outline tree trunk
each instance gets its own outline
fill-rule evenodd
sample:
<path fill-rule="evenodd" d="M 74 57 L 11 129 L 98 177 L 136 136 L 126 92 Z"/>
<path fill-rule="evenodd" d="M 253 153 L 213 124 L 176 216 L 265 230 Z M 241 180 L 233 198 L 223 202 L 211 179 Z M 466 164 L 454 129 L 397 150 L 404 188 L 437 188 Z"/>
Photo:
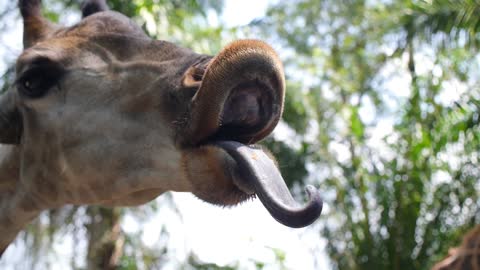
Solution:
<path fill-rule="evenodd" d="M 123 249 L 124 239 L 120 226 L 120 208 L 106 208 L 95 206 L 89 206 L 87 209 L 87 214 L 90 219 L 86 226 L 88 238 L 87 269 L 98 270 L 112 270 L 118 268 Z"/>

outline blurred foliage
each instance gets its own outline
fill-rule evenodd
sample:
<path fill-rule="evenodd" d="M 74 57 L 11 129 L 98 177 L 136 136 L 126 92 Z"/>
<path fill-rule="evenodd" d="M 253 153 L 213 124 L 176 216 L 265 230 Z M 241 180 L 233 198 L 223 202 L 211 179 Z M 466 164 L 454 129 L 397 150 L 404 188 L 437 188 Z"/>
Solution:
<path fill-rule="evenodd" d="M 480 37 L 479 2 L 470 0 L 402 0 L 380 1 L 352 0 L 343 1 L 311 0 L 273 1 L 265 17 L 254 21 L 249 26 L 227 29 L 221 25 L 208 25 L 208 13 L 221 14 L 223 1 L 194 0 L 184 1 L 149 0 L 124 1 L 112 0 L 109 6 L 133 18 L 153 37 L 169 40 L 205 53 L 216 53 L 226 41 L 237 36 L 264 39 L 275 46 L 285 64 L 288 88 L 283 121 L 290 137 L 280 140 L 274 135 L 263 142 L 277 158 L 279 166 L 289 186 L 295 188 L 309 182 L 320 186 L 328 206 L 322 218 L 321 234 L 328 240 L 327 248 L 333 269 L 427 269 L 446 254 L 450 247 L 460 242 L 461 235 L 480 221 L 480 171 L 478 167 L 480 146 L 480 98 L 479 83 L 480 65 L 477 51 Z M 50 211 L 30 225 L 24 241 L 41 255 L 53 238 L 80 231 L 81 236 L 88 237 L 88 214 L 99 210 L 80 207 Z M 170 260 L 168 247 L 152 249 L 142 243 L 139 235 L 125 234 L 120 269 L 160 269 L 164 262 Z M 53 20 L 63 21 L 59 11 L 77 12 L 77 1 L 49 0 L 44 12 Z M 222 267 L 201 261 L 192 253 L 188 260 L 179 264 L 185 269 L 237 269 L 238 264 Z M 139 219 L 158 210 L 154 203 L 138 210 L 122 210 L 121 215 L 133 215 Z M 6 4 L 0 16 L 16 11 L 13 4 Z M 277 250 L 278 267 L 282 267 L 286 255 Z M 2 78 L 7 85 L 12 76 L 11 68 Z M 78 269 L 76 261 L 72 259 L 72 269 Z M 262 269 L 266 266 L 259 262 L 255 268 Z M 9 26 L 0 22 L 0 30 Z M 168 239 L 168 232 L 165 228 L 163 235 Z"/>
<path fill-rule="evenodd" d="M 302 91 L 295 87 L 286 102 L 285 120 L 307 147 L 302 153 L 302 158 L 315 167 L 311 174 L 326 191 L 334 190 L 335 194 L 326 198 L 330 211 L 324 216 L 325 224 L 322 232 L 329 241 L 327 246 L 334 269 L 427 269 L 447 253 L 448 248 L 460 240 L 459 236 L 480 221 L 478 176 L 479 122 L 478 56 L 476 50 L 479 38 L 477 13 L 480 7 L 478 1 L 326 1 L 300 0 L 278 3 L 270 9 L 266 18 L 259 25 L 272 42 L 280 42 L 284 50 L 293 50 L 285 62 L 290 85 L 302 85 Z M 301 114 L 309 118 L 308 127 L 304 126 L 304 119 L 297 120 Z"/>

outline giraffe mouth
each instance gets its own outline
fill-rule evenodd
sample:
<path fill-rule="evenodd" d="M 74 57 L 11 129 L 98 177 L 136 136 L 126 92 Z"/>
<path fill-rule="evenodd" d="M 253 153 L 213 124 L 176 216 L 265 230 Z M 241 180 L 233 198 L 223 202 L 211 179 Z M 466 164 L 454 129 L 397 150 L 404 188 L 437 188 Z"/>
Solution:
<path fill-rule="evenodd" d="M 279 222 L 287 226 L 297 228 L 309 225 L 317 219 L 322 211 L 323 203 L 318 191 L 313 186 L 307 186 L 306 191 L 309 199 L 307 203 L 303 206 L 296 202 L 291 195 L 279 170 L 271 156 L 267 155 L 268 151 L 254 144 L 269 134 L 276 125 L 281 113 L 281 109 L 274 101 L 274 91 L 267 86 L 257 82 L 251 82 L 240 85 L 232 90 L 226 100 L 221 113 L 221 120 L 217 130 L 203 143 L 220 148 L 228 154 L 237 164 L 237 177 L 233 177 L 233 182 L 243 198 L 247 198 L 256 195 L 272 216 Z"/>
<path fill-rule="evenodd" d="M 318 218 L 322 210 L 323 203 L 317 190 L 309 185 L 306 189 L 309 199 L 306 205 L 302 206 L 293 199 L 278 168 L 275 163 L 263 149 L 253 144 L 264 138 L 273 131 L 281 116 L 284 102 L 285 88 L 285 83 L 282 65 L 275 53 L 268 45 L 258 41 L 239 41 L 228 46 L 209 62 L 205 70 L 199 87 L 190 104 L 189 111 L 190 115 L 188 125 L 184 130 L 183 135 L 187 145 L 196 146 L 210 146 L 219 151 L 224 151 L 234 161 L 236 168 L 225 168 L 226 171 L 234 171 L 236 175 L 232 179 L 233 184 L 238 188 L 234 193 L 246 196 L 257 195 L 260 200 L 272 216 L 281 223 L 290 227 L 303 227 L 309 225 Z M 219 163 L 226 163 L 224 159 Z"/>

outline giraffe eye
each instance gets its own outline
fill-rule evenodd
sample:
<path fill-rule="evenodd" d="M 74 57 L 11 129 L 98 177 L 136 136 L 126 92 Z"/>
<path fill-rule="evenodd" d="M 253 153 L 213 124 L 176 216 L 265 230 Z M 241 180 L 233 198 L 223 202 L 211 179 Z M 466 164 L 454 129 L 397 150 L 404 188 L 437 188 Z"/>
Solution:
<path fill-rule="evenodd" d="M 17 88 L 20 94 L 27 97 L 32 98 L 38 98 L 44 96 L 52 87 L 56 85 L 63 75 L 64 71 L 60 66 L 50 61 L 37 61 L 31 68 L 26 71 L 18 78 L 16 82 Z"/>

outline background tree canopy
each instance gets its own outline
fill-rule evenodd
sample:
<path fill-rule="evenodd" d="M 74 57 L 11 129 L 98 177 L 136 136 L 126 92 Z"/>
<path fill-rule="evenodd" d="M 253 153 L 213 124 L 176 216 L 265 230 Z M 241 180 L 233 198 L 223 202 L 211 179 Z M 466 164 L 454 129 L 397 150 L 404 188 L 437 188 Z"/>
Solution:
<path fill-rule="evenodd" d="M 321 187 L 327 206 L 317 226 L 310 228 L 327 240 L 324 250 L 312 249 L 311 258 L 319 257 L 320 253 L 327 252 L 331 269 L 428 269 L 447 253 L 448 248 L 459 243 L 462 234 L 480 222 L 480 171 L 479 167 L 480 135 L 480 93 L 479 88 L 480 58 L 477 52 L 480 44 L 480 2 L 471 0 L 395 0 L 383 1 L 349 0 L 344 1 L 318 0 L 271 1 L 265 15 L 245 25 L 228 27 L 221 15 L 229 1 L 197 0 L 182 1 L 150 0 L 123 1 L 109 0 L 110 7 L 132 17 L 153 37 L 176 42 L 200 52 L 213 54 L 229 41 L 238 38 L 255 38 L 267 41 L 277 49 L 286 67 L 287 81 L 287 97 L 283 121 L 271 137 L 264 142 L 278 158 L 280 167 L 289 185 L 299 196 L 303 196 L 299 187 L 308 182 Z M 160 269 L 173 259 L 167 255 L 168 246 L 152 249 L 144 245 L 138 236 L 121 230 L 125 215 L 132 216 L 141 223 L 143 218 L 156 212 L 159 202 L 135 209 L 111 209 L 95 207 L 69 207 L 48 212 L 32 224 L 18 242 L 24 243 L 29 252 L 21 267 L 47 267 L 53 264 L 39 258 L 51 251 L 48 247 L 57 235 L 79 235 L 86 244 L 73 249 L 70 266 L 74 269 L 93 268 L 106 256 L 121 255 L 119 269 Z M 75 21 L 78 17 L 78 1 L 62 0 L 44 0 L 45 12 L 53 21 Z M 187 260 L 176 263 L 183 269 L 235 269 L 243 267 L 242 261 L 221 267 L 212 262 L 199 261 L 194 253 Z M 17 18 L 16 1 L 0 4 L 0 27 L 2 35 L 16 28 L 9 18 Z M 12 81 L 12 62 L 21 50 L 16 47 L 13 54 L 3 53 L 7 63 L 3 77 L 4 90 Z M 274 248 L 277 259 L 274 264 L 253 263 L 256 269 L 285 268 L 285 253 Z M 161 203 L 175 210 L 175 204 L 164 195 Z M 11 262 L 3 262 L 4 266 L 12 267 Z M 254 1 L 247 3 L 254 9 Z M 4 46 L 3 51 L 13 50 Z"/>

